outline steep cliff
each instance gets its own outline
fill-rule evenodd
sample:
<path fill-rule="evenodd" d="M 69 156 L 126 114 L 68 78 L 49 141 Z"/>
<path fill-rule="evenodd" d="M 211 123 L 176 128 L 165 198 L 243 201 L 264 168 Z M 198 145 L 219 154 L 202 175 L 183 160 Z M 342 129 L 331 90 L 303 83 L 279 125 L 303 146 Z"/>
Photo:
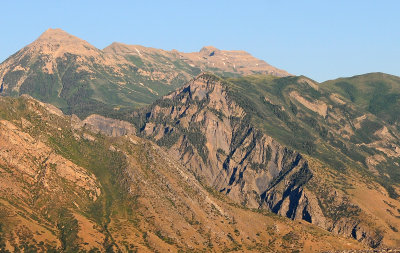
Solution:
<path fill-rule="evenodd" d="M 135 135 L 136 130 L 134 126 L 128 122 L 104 117 L 100 115 L 92 114 L 85 119 L 81 121 L 79 118 L 74 115 L 72 117 L 72 124 L 74 128 L 78 129 L 84 127 L 88 127 L 91 131 L 96 132 L 100 132 L 105 135 L 113 137 L 129 135 Z"/>
<path fill-rule="evenodd" d="M 182 163 L 189 167 L 200 181 L 224 194 L 237 203 L 250 208 L 266 209 L 289 218 L 306 221 L 345 236 L 352 237 L 369 245 L 375 247 L 382 243 L 383 233 L 379 224 L 369 217 L 369 210 L 364 209 L 348 194 L 346 187 L 352 188 L 354 184 L 349 181 L 365 173 L 352 166 L 357 162 L 340 152 L 333 161 L 342 160 L 349 167 L 344 175 L 331 165 L 332 160 L 325 158 L 329 155 L 329 143 L 323 142 L 320 132 L 327 131 L 321 126 L 331 129 L 330 125 L 318 125 L 313 128 L 303 128 L 305 122 L 298 119 L 314 113 L 320 117 L 327 117 L 328 105 L 320 100 L 316 102 L 301 99 L 300 87 L 305 86 L 312 90 L 316 84 L 309 80 L 296 77 L 283 80 L 266 77 L 261 81 L 276 82 L 290 82 L 300 91 L 290 90 L 285 94 L 290 100 L 283 103 L 275 96 L 254 92 L 252 84 L 239 86 L 234 82 L 242 79 L 233 79 L 225 80 L 210 74 L 202 74 L 180 89 L 164 97 L 151 106 L 133 113 L 131 120 L 137 127 L 141 136 L 148 138 L 167 148 L 172 155 L 178 157 Z M 334 178 L 343 176 L 342 183 L 332 184 Z M 387 227 L 388 239 L 393 235 L 391 229 Z M 332 118 L 342 115 L 330 113 Z M 309 166 L 311 158 L 313 166 Z M 282 84 L 282 89 L 288 84 Z"/>
<path fill-rule="evenodd" d="M 146 114 L 139 114 L 135 117 L 145 117 L 140 129 L 142 134 L 155 140 L 158 144 L 166 146 L 181 159 L 183 163 L 189 166 L 199 178 L 219 191 L 225 193 L 234 200 L 251 208 L 267 207 L 276 212 L 292 218 L 302 219 L 304 212 L 320 212 L 317 206 L 312 207 L 302 200 L 315 197 L 303 191 L 303 186 L 312 178 L 313 174 L 302 155 L 281 145 L 277 142 L 252 126 L 244 110 L 232 99 L 228 96 L 226 86 L 214 76 L 206 75 L 201 75 L 181 89 L 167 96 L 156 104 Z"/>

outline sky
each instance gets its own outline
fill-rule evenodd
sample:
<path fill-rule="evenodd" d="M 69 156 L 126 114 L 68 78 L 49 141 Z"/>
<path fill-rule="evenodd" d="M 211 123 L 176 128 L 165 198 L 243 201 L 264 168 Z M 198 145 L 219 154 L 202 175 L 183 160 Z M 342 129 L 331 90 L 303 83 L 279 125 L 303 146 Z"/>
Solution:
<path fill-rule="evenodd" d="M 322 81 L 372 72 L 382 72 L 400 76 L 400 1 L 378 0 L 331 0 L 282 0 L 246 1 L 226 0 L 144 1 L 105 1 L 99 0 L 74 1 L 14 0 L 0 2 L 0 62 L 33 41 L 49 28 L 60 28 L 71 34 L 81 38 L 101 49 L 115 41 L 130 44 L 135 44 L 168 50 L 175 49 L 186 52 L 199 51 L 203 46 L 211 45 L 224 50 L 244 50 L 272 65 L 296 75 L 305 75 L 317 81 Z"/>

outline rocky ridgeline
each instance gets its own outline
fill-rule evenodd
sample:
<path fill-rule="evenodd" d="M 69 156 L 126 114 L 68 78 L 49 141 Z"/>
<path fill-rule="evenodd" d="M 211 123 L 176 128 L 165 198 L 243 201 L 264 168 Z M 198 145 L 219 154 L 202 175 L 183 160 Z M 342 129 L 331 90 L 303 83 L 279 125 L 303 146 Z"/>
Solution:
<path fill-rule="evenodd" d="M 268 136 L 253 127 L 246 119 L 246 113 L 234 100 L 230 99 L 224 86 L 212 76 L 206 74 L 200 76 L 176 92 L 164 97 L 164 100 L 154 106 L 147 112 L 142 112 L 146 115 L 145 121 L 140 128 L 142 135 L 168 147 L 170 151 L 178 156 L 182 162 L 193 170 L 197 177 L 237 202 L 251 208 L 267 208 L 279 214 L 295 219 L 301 219 L 306 215 L 309 222 L 316 224 L 323 224 L 323 217 L 314 196 L 303 188 L 304 184 L 313 176 L 306 161 L 300 154 L 281 145 Z"/>
<path fill-rule="evenodd" d="M 81 121 L 77 116 L 73 115 L 71 120 L 74 128 L 78 128 L 87 127 L 92 131 L 97 133 L 99 132 L 103 134 L 108 136 L 115 137 L 127 135 L 133 135 L 137 132 L 133 125 L 128 122 L 104 117 L 100 115 L 92 114 L 85 119 Z"/>
<path fill-rule="evenodd" d="M 347 217 L 334 222 L 323 213 L 316 194 L 307 185 L 316 176 L 306 159 L 299 153 L 282 145 L 252 125 L 245 110 L 232 99 L 224 82 L 213 75 L 203 74 L 193 80 L 182 88 L 158 101 L 152 106 L 134 114 L 132 119 L 137 125 L 140 135 L 150 139 L 165 147 L 185 165 L 189 167 L 200 180 L 220 192 L 225 194 L 237 203 L 250 208 L 265 209 L 294 220 L 304 220 L 338 234 L 352 237 L 369 245 L 375 247 L 379 244 L 382 238 L 360 223 Z M 345 199 L 336 197 L 334 206 L 344 206 Z"/>
<path fill-rule="evenodd" d="M 36 40 L 17 52 L 0 64 L 0 95 L 14 95 L 28 94 L 44 102 L 49 102 L 55 104 L 67 114 L 75 114 L 82 118 L 94 113 L 106 116 L 113 112 L 115 108 L 149 105 L 160 97 L 182 86 L 188 81 L 203 71 L 210 71 L 218 74 L 235 76 L 259 73 L 281 76 L 291 75 L 285 71 L 274 67 L 244 51 L 225 51 L 216 49 L 212 52 L 205 51 L 190 53 L 182 53 L 175 50 L 168 51 L 140 46 L 114 43 L 103 50 L 98 49 L 84 40 L 71 35 L 60 29 L 49 29 Z"/>

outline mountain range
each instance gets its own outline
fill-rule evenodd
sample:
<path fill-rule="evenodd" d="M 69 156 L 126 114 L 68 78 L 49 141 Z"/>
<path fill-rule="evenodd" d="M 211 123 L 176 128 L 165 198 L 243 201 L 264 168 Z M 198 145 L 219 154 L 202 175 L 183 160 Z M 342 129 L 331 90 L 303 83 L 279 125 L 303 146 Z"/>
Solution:
<path fill-rule="evenodd" d="M 144 252 L 148 251 L 233 252 L 312 252 L 364 249 L 400 248 L 400 207 L 399 195 L 400 131 L 400 78 L 382 73 L 373 73 L 319 83 L 305 76 L 294 76 L 242 51 L 223 51 L 210 46 L 202 48 L 199 53 L 184 53 L 115 43 L 101 50 L 59 29 L 50 29 L 33 42 L 0 64 L 0 128 L 1 209 L 0 216 L 0 247 L 5 250 L 50 250 L 68 252 L 87 251 Z"/>
<path fill-rule="evenodd" d="M 68 114 L 74 113 L 79 116 L 86 116 L 88 111 L 103 114 L 111 114 L 117 110 L 151 104 L 156 99 L 180 87 L 192 78 L 203 71 L 209 71 L 228 76 L 238 76 L 243 74 L 262 73 L 283 76 L 290 75 L 285 71 L 275 68 L 243 51 L 224 51 L 211 47 L 204 47 L 197 53 L 182 53 L 175 50 L 168 51 L 118 43 L 114 43 L 102 50 L 96 48 L 87 42 L 69 34 L 60 29 L 49 29 L 36 40 L 7 59 L 0 66 L 0 80 L 2 80 L 2 93 L 6 95 L 14 95 L 29 94 L 42 101 L 52 103 Z"/>

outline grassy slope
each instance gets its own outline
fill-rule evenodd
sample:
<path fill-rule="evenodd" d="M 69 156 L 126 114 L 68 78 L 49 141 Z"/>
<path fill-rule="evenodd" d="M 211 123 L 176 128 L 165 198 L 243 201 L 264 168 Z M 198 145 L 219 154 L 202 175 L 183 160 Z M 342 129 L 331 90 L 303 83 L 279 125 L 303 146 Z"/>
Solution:
<path fill-rule="evenodd" d="M 370 113 L 377 117 L 380 124 L 369 124 L 366 128 L 371 128 L 371 130 L 376 130 L 381 125 L 392 126 L 395 135 L 398 135 L 400 128 L 400 117 L 398 112 L 400 111 L 400 79 L 399 77 L 381 73 L 371 73 L 364 75 L 356 76 L 348 78 L 342 78 L 325 82 L 321 84 L 321 87 L 328 92 L 334 92 L 343 96 L 347 101 L 352 102 L 357 109 L 366 113 Z M 391 158 L 384 166 L 383 170 L 390 175 L 390 182 L 400 183 L 400 174 L 399 174 L 395 164 L 399 162 L 399 158 Z M 360 133 L 360 137 L 368 138 L 366 137 L 372 134 L 367 132 L 365 133 Z"/>
<path fill-rule="evenodd" d="M 301 77 L 293 77 L 277 78 L 262 76 L 252 76 L 234 79 L 228 79 L 227 85 L 231 95 L 246 111 L 252 118 L 253 122 L 268 134 L 282 143 L 304 153 L 318 157 L 327 162 L 331 162 L 333 166 L 340 168 L 343 165 L 336 161 L 335 157 L 330 157 L 328 153 L 329 148 L 326 143 L 319 141 L 328 137 L 328 131 L 325 120 L 323 117 L 303 107 L 290 98 L 289 93 L 293 91 L 297 91 L 301 94 L 307 94 L 312 98 L 319 99 L 324 96 L 320 91 L 316 91 L 307 84 L 297 82 Z"/>
<path fill-rule="evenodd" d="M 300 80 L 304 77 L 293 77 L 277 78 L 262 76 L 253 76 L 233 79 L 227 79 L 226 83 L 231 95 L 251 116 L 253 121 L 267 133 L 281 142 L 311 156 L 316 157 L 339 170 L 347 165 L 360 168 L 365 166 L 364 161 L 365 157 L 376 151 L 360 144 L 375 141 L 373 135 L 375 131 L 390 123 L 386 119 L 395 114 L 396 108 L 388 106 L 384 108 L 374 105 L 371 101 L 373 94 L 382 94 L 374 92 L 356 96 L 354 104 L 349 101 L 347 106 L 335 105 L 330 98 L 331 93 L 336 90 L 325 84 L 321 85 L 321 89 L 316 90 L 306 83 Z M 348 140 L 337 134 L 336 129 L 342 127 L 343 122 L 335 122 L 328 120 L 330 112 L 347 116 L 347 121 L 351 122 L 356 118 L 367 113 L 378 111 L 377 118 L 372 117 L 361 124 L 361 129 L 355 129 L 354 135 Z M 294 90 L 309 101 L 317 100 L 328 104 L 328 116 L 324 117 L 304 107 L 289 95 Z M 382 96 L 395 96 L 400 88 L 400 83 L 393 82 L 400 79 L 395 77 L 378 74 L 372 74 L 359 77 L 361 85 L 353 85 L 361 90 L 363 86 L 371 87 L 364 82 L 375 82 L 374 80 L 384 77 L 390 78 L 390 83 L 393 87 Z M 329 155 L 332 148 L 344 157 L 338 159 Z M 355 148 L 356 143 L 360 146 Z M 341 164 L 340 160 L 346 164 Z"/>
<path fill-rule="evenodd" d="M 341 78 L 324 82 L 320 86 L 329 91 L 338 93 L 358 106 L 391 124 L 398 123 L 400 119 L 398 112 L 400 109 L 400 79 L 399 77 L 382 73 L 371 73 L 369 74 L 361 75 L 348 78 Z"/>
<path fill-rule="evenodd" d="M 381 191 L 379 184 L 386 189 L 393 201 L 397 203 L 398 194 L 397 189 L 400 182 L 399 174 L 396 168 L 399 158 L 391 157 L 369 145 L 380 140 L 373 134 L 385 125 L 395 136 L 399 134 L 390 124 L 397 121 L 398 111 L 400 84 L 398 77 L 381 74 L 368 74 L 363 76 L 337 81 L 346 85 L 334 85 L 337 83 L 323 83 L 317 91 L 304 81 L 304 77 L 292 77 L 278 78 L 263 76 L 253 76 L 237 78 L 225 79 L 225 83 L 231 96 L 243 107 L 250 116 L 252 122 L 266 133 L 284 144 L 307 155 L 308 159 L 317 159 L 319 168 L 326 168 L 317 170 L 320 178 L 328 177 L 319 183 L 326 182 L 326 186 L 340 189 L 351 198 L 355 191 L 357 196 L 354 203 L 362 203 L 362 187 L 369 187 L 379 195 Z M 328 105 L 328 115 L 324 117 L 306 107 L 289 95 L 295 91 L 310 102 L 321 101 Z M 372 173 L 367 167 L 366 158 L 373 155 L 383 155 L 387 160 L 376 166 L 377 173 Z M 337 131 L 350 124 L 354 132 L 351 138 L 346 138 Z M 314 183 L 312 187 L 322 201 L 329 201 L 323 189 Z M 333 92 L 343 96 L 347 104 L 343 105 L 334 103 L 330 96 Z M 360 124 L 360 128 L 354 127 L 355 119 L 363 115 L 371 115 Z M 386 218 L 375 210 L 376 220 L 384 221 Z M 386 233 L 391 234 L 398 229 L 384 224 L 388 228 Z M 351 215 L 326 212 L 334 219 L 338 215 Z M 360 204 L 366 213 L 371 213 L 365 204 Z M 384 194 L 375 200 L 380 202 Z M 391 143 L 396 144 L 400 141 L 396 139 Z M 351 95 L 342 87 L 352 91 Z M 390 209 L 385 201 L 382 205 Z M 398 236 L 393 235 L 394 242 Z M 395 207 L 393 213 L 398 213 Z M 396 214 L 390 215 L 396 219 Z M 339 116 L 340 120 L 333 119 Z M 372 218 L 365 216 L 367 220 Z"/>

